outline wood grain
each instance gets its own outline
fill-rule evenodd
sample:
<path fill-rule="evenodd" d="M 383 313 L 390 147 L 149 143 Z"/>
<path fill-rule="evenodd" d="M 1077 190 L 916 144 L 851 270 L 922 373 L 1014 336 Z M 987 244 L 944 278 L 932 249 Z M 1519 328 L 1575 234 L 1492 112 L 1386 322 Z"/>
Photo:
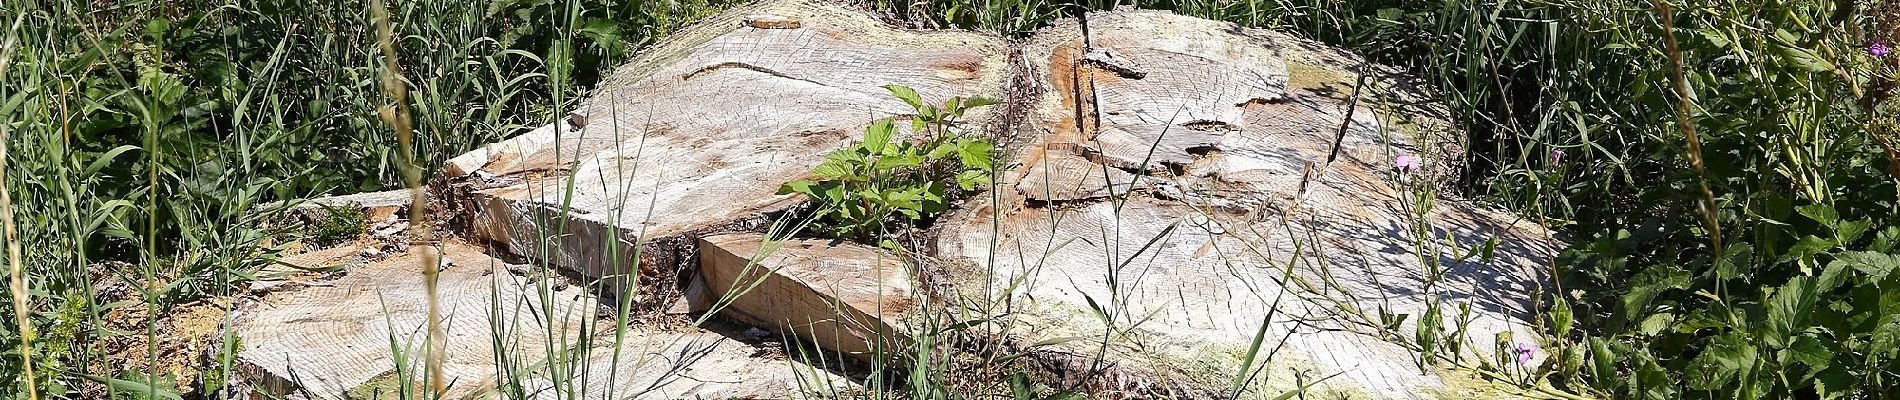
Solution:
<path fill-rule="evenodd" d="M 1150 396 L 1160 389 L 1218 394 L 1231 383 L 1243 354 L 1265 322 L 1268 350 L 1284 336 L 1287 344 L 1248 396 L 1270 397 L 1293 386 L 1288 376 L 1305 370 L 1312 378 L 1341 373 L 1322 387 L 1379 398 L 1429 398 L 1428 391 L 1446 389 L 1437 372 L 1419 370 L 1410 351 L 1365 333 L 1353 311 L 1377 317 L 1378 310 L 1412 315 L 1415 323 L 1430 298 L 1446 301 L 1446 326 L 1453 326 L 1457 303 L 1472 306 L 1472 323 L 1465 335 L 1467 356 L 1487 356 L 1496 332 L 1531 338 L 1532 299 L 1557 244 L 1542 228 L 1501 212 L 1442 198 L 1425 218 L 1427 229 L 1418 229 L 1401 182 L 1433 184 L 1419 175 L 1398 176 L 1388 167 L 1392 154 L 1421 152 L 1414 143 L 1437 140 L 1437 132 L 1404 131 L 1394 125 L 1390 110 L 1364 103 L 1348 125 L 1339 161 L 1325 165 L 1337 127 L 1341 127 L 1354 71 L 1378 71 L 1344 52 L 1276 33 L 1154 11 L 1090 13 L 1087 45 L 1073 19 L 1039 31 L 1022 48 L 1042 94 L 1019 132 L 1034 132 L 1012 155 L 1014 168 L 998 178 L 1011 194 L 974 200 L 940 222 L 935 256 L 962 268 L 951 272 L 962 291 L 1004 291 L 1001 306 L 1025 343 L 1079 336 L 1069 354 L 1087 354 L 1106 341 L 1106 362 L 1130 368 L 1175 372 L 1129 381 L 1096 383 L 1103 390 Z M 1423 261 L 1443 262 L 1451 271 L 1433 294 L 1422 293 Z M 1101 182 L 1103 169 L 1125 181 L 1147 182 L 1121 197 L 1106 198 Z M 1464 252 L 1495 236 L 1500 242 L 1495 260 L 1456 260 L 1452 252 Z M 1112 50 L 1118 69 L 1083 60 L 1090 48 Z M 1415 244 L 1421 237 L 1458 246 L 1421 256 Z M 1414 97 L 1382 77 L 1375 98 Z"/>
<path fill-rule="evenodd" d="M 502 381 L 496 371 L 513 368 L 528 390 L 546 396 L 564 392 L 587 398 L 784 397 L 801 392 L 801 382 L 818 378 L 846 388 L 853 384 L 821 368 L 797 367 L 790 361 L 761 355 L 762 349 L 709 330 L 636 325 L 617 343 L 611 321 L 599 320 L 600 302 L 583 288 L 513 275 L 505 263 L 464 242 L 450 240 L 443 247 L 444 264 L 439 281 L 447 335 L 444 371 L 449 384 L 447 398 L 480 397 L 494 391 Z M 272 290 L 238 313 L 229 327 L 243 345 L 237 359 L 255 386 L 275 395 L 293 394 L 305 398 L 338 398 L 378 380 L 392 380 L 399 351 L 415 363 L 424 347 L 422 339 L 425 314 L 420 274 L 413 270 L 419 256 L 413 250 L 355 268 L 331 280 L 304 281 L 300 287 Z M 561 370 L 569 376 L 564 381 L 592 380 L 591 386 L 553 388 L 549 375 Z M 292 261 L 324 263 L 321 251 Z M 582 341 L 585 327 L 594 335 L 591 342 Z M 566 368 L 548 367 L 561 362 Z"/>
<path fill-rule="evenodd" d="M 556 123 L 450 160 L 444 175 L 455 183 L 474 237 L 501 243 L 511 252 L 550 261 L 591 278 L 606 278 L 633 297 L 643 311 L 660 311 L 677 297 L 671 277 L 692 266 L 693 239 L 702 234 L 757 229 L 805 200 L 775 193 L 781 184 L 806 176 L 828 153 L 861 138 L 863 128 L 876 119 L 913 112 L 882 86 L 895 83 L 916 89 L 927 102 L 940 102 L 952 96 L 1000 96 L 1006 50 L 1002 38 L 966 32 L 924 32 L 895 29 L 863 13 L 830 4 L 806 1 L 775 1 L 731 11 L 685 30 L 617 71 L 579 111 L 590 123 L 573 132 Z M 758 14 L 799 21 L 796 27 L 757 28 L 739 21 Z M 968 121 L 979 125 L 990 115 L 980 109 Z"/>
<path fill-rule="evenodd" d="M 821 240 L 794 240 L 768 243 L 759 234 L 731 234 L 702 238 L 700 271 L 716 298 L 724 300 L 724 307 L 715 308 L 719 315 L 814 341 L 817 345 L 869 362 L 877 351 L 892 355 L 908 344 L 903 318 L 916 302 L 908 266 L 895 255 L 867 246 Z"/>

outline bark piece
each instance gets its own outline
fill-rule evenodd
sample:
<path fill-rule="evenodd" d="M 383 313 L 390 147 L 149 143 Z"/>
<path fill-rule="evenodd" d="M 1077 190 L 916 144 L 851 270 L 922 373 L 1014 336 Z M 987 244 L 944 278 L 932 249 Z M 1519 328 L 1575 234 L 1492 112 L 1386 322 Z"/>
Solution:
<path fill-rule="evenodd" d="M 714 300 L 724 305 L 713 307 L 722 316 L 806 338 L 821 346 L 868 362 L 876 351 L 902 349 L 907 340 L 902 319 L 916 301 L 907 265 L 894 255 L 867 246 L 820 240 L 795 240 L 768 243 L 759 234 L 733 234 L 705 237 L 701 244 L 701 272 Z"/>
<path fill-rule="evenodd" d="M 883 87 L 892 83 L 913 88 L 928 102 L 940 103 L 952 96 L 999 96 L 1003 89 L 1006 47 L 1002 38 L 968 32 L 900 30 L 861 12 L 814 1 L 777 1 L 736 9 L 685 30 L 618 70 L 580 111 L 590 122 L 577 131 L 554 124 L 452 159 L 444 172 L 454 188 L 447 190 L 464 211 L 474 237 L 501 243 L 513 253 L 549 260 L 594 279 L 606 277 L 636 299 L 641 312 L 662 310 L 678 295 L 673 276 L 691 265 L 693 239 L 701 234 L 757 229 L 776 215 L 804 203 L 802 198 L 776 193 L 781 184 L 806 176 L 826 154 L 860 139 L 864 128 L 876 119 L 914 112 Z M 771 15 L 799 21 L 796 29 L 756 29 L 740 23 L 747 15 Z M 978 125 L 990 115 L 980 108 L 966 120 Z M 626 285 L 637 275 L 642 284 L 638 291 Z"/>
<path fill-rule="evenodd" d="M 439 278 L 439 297 L 447 336 L 444 370 L 449 386 L 446 399 L 490 393 L 507 380 L 496 376 L 497 366 L 531 366 L 549 359 L 551 348 L 561 350 L 566 367 L 517 371 L 530 390 L 547 381 L 551 371 L 591 371 L 593 382 L 606 382 L 611 369 L 619 384 L 586 389 L 589 394 L 617 388 L 616 398 L 658 398 L 748 396 L 782 397 L 798 389 L 798 370 L 820 371 L 816 378 L 832 378 L 822 368 L 796 367 L 790 362 L 757 355 L 760 350 L 717 333 L 697 329 L 631 328 L 615 362 L 613 323 L 599 319 L 600 302 L 578 286 L 557 287 L 554 283 L 511 275 L 502 262 L 465 243 L 451 241 L 443 244 L 444 265 Z M 395 353 L 402 352 L 419 368 L 425 345 L 426 306 L 417 252 L 407 252 L 348 270 L 342 277 L 268 292 L 237 314 L 229 327 L 243 344 L 237 359 L 255 386 L 276 395 L 295 394 L 311 398 L 340 398 L 354 389 L 359 393 L 379 382 L 394 382 Z M 586 351 L 585 358 L 574 360 L 574 351 Z M 309 257 L 298 261 L 322 260 L 326 257 Z"/>
<path fill-rule="evenodd" d="M 998 180 L 1013 193 L 975 200 L 938 222 L 935 255 L 954 266 L 957 290 L 1008 292 L 994 308 L 1014 311 L 1005 317 L 1024 343 L 1071 338 L 1068 354 L 1104 353 L 1107 363 L 1148 375 L 1084 383 L 1104 394 L 1225 396 L 1243 355 L 1266 324 L 1264 352 L 1285 337 L 1286 345 L 1244 397 L 1272 397 L 1296 385 L 1288 376 L 1308 370 L 1315 377 L 1342 373 L 1322 389 L 1363 393 L 1375 398 L 1431 398 L 1426 392 L 1447 384 L 1437 373 L 1421 373 L 1410 350 L 1348 329 L 1366 331 L 1357 315 L 1370 315 L 1375 326 L 1379 310 L 1412 316 L 1401 330 L 1409 333 L 1431 300 L 1443 301 L 1444 326 L 1455 327 L 1459 303 L 1471 306 L 1471 325 L 1463 338 L 1468 356 L 1489 356 L 1494 333 L 1531 337 L 1531 299 L 1558 244 L 1542 228 L 1501 212 L 1442 198 L 1422 216 L 1401 183 L 1431 184 L 1416 177 L 1397 177 L 1388 169 L 1390 154 L 1418 152 L 1413 144 L 1435 133 L 1399 130 L 1394 115 L 1365 101 L 1348 125 L 1339 160 L 1323 165 L 1341 125 L 1355 70 L 1375 70 L 1343 52 L 1277 33 L 1160 12 L 1123 10 L 1088 15 L 1092 47 L 1111 49 L 1125 65 L 1144 66 L 1141 80 L 1105 69 L 1082 57 L 1087 47 L 1074 20 L 1061 22 L 1030 37 L 1021 54 L 1043 92 L 1020 132 L 1033 132 Z M 1052 205 L 1027 187 L 1085 187 L 1100 176 L 1046 173 L 1077 148 L 1092 163 L 1062 170 L 1147 169 L 1151 185 L 1119 200 L 1091 199 Z M 1430 296 L 1418 291 L 1427 272 L 1420 260 L 1445 266 L 1445 277 Z M 1456 259 L 1493 238 L 1499 243 L 1492 260 Z M 1402 97 L 1404 89 L 1380 77 L 1377 96 Z M 1421 239 L 1443 247 L 1418 247 Z"/>

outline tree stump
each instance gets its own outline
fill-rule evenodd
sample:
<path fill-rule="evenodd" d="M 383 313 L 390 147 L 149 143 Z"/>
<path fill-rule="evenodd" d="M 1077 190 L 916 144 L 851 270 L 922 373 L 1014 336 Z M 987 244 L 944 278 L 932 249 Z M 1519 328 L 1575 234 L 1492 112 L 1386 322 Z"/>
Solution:
<path fill-rule="evenodd" d="M 1439 376 L 1416 366 L 1413 352 L 1368 334 L 1381 324 L 1377 312 L 1411 315 L 1401 332 L 1411 332 L 1430 298 L 1443 299 L 1443 326 L 1456 327 L 1457 303 L 1472 306 L 1463 357 L 1489 357 L 1499 331 L 1530 339 L 1531 300 L 1555 246 L 1541 228 L 1506 214 L 1454 201 L 1438 201 L 1419 225 L 1406 184 L 1433 185 L 1426 171 L 1399 172 L 1390 167 L 1395 154 L 1420 154 L 1418 140 L 1432 137 L 1373 105 L 1379 99 L 1402 95 L 1390 78 L 1375 78 L 1354 112 L 1347 109 L 1362 62 L 1343 52 L 1273 32 L 1154 11 L 1123 10 L 1088 14 L 1086 31 L 1073 19 L 1039 31 L 1022 48 L 1037 94 L 1011 161 L 1022 167 L 999 174 L 1000 200 L 978 199 L 939 223 L 937 257 L 965 267 L 950 273 L 967 294 L 988 288 L 998 296 L 975 301 L 998 313 L 1026 343 L 1078 336 L 1060 355 L 1103 351 L 1123 367 L 1164 374 L 1099 383 L 1095 390 L 1136 395 L 1225 393 L 1241 370 L 1243 356 L 1257 337 L 1264 337 L 1263 359 L 1284 340 L 1259 384 L 1242 396 L 1271 396 L 1295 387 L 1291 376 L 1304 368 L 1307 382 L 1341 373 L 1320 388 L 1381 398 L 1420 398 L 1429 390 L 1447 390 Z M 1448 272 L 1433 294 L 1419 293 L 1425 272 L 1420 261 L 1443 262 Z M 1454 260 L 1494 236 L 1499 240 L 1493 261 Z M 1416 242 L 1422 232 L 1432 241 L 1454 241 L 1456 245 L 1421 259 Z M 1124 196 L 1104 196 L 1111 185 Z"/>
<path fill-rule="evenodd" d="M 928 282 L 898 295 L 957 305 L 987 317 L 971 341 L 1020 350 L 1043 377 L 1105 397 L 1270 397 L 1318 380 L 1318 391 L 1386 398 L 1482 395 L 1392 340 L 1426 321 L 1467 330 L 1427 336 L 1460 360 L 1493 359 L 1501 333 L 1530 343 L 1533 302 L 1558 243 L 1541 227 L 1499 211 L 1431 194 L 1443 170 L 1392 168 L 1396 154 L 1435 154 L 1452 134 L 1403 75 L 1333 48 L 1273 32 L 1155 11 L 1117 10 L 1059 22 L 1018 43 L 972 32 L 900 30 L 862 12 L 812 0 L 774 0 L 737 8 L 682 31 L 623 66 L 581 107 L 550 125 L 451 159 L 433 188 L 432 215 L 449 220 L 450 235 L 559 267 L 632 306 L 626 312 L 641 324 L 662 325 L 670 312 L 702 311 L 687 293 L 695 280 L 717 295 L 755 276 L 732 272 L 735 265 L 773 265 L 766 298 L 741 298 L 723 318 L 787 332 L 846 353 L 862 353 L 871 342 L 836 334 L 845 324 L 796 324 L 828 318 L 879 333 L 905 318 L 940 318 L 886 312 L 896 287 Z M 807 199 L 776 193 L 781 184 L 808 176 L 828 152 L 851 145 L 874 120 L 913 112 L 882 86 L 908 85 L 933 103 L 958 95 L 1005 99 L 966 120 L 1006 145 L 992 192 L 973 195 L 915 238 L 927 244 L 915 265 L 885 265 L 884 253 L 861 246 L 803 241 L 796 257 L 756 259 L 760 230 L 809 215 Z M 399 255 L 353 268 L 335 281 L 292 280 L 269 289 L 234 327 L 247 346 L 241 359 L 272 382 L 302 379 L 302 389 L 348 390 L 389 372 L 388 342 L 413 343 L 420 273 Z M 626 379 L 615 384 L 584 388 L 586 397 L 766 396 L 807 386 L 792 370 L 811 370 L 828 382 L 839 373 L 793 361 L 762 362 L 731 332 L 688 327 L 660 329 L 643 326 L 625 337 L 645 354 L 698 354 L 630 364 L 606 355 L 631 344 L 572 351 L 564 358 Z M 494 260 L 474 247 L 453 244 L 447 253 L 459 263 L 444 271 L 445 304 L 452 304 L 450 372 L 474 393 L 499 380 L 534 388 L 559 385 L 542 375 L 500 380 L 496 366 L 562 353 L 530 345 L 497 354 L 476 337 L 517 337 L 528 331 L 495 332 L 469 320 L 525 324 L 551 338 L 596 322 L 589 298 L 577 292 L 540 300 L 512 274 L 493 272 Z M 575 310 L 576 320 L 526 320 L 485 312 L 493 300 Z M 669 380 L 684 368 L 724 377 L 698 385 Z M 1243 360 L 1258 340 L 1258 362 L 1243 371 Z M 883 275 L 880 264 L 922 276 Z"/>
<path fill-rule="evenodd" d="M 939 103 L 953 96 L 1000 96 L 1004 87 L 1006 45 L 1001 38 L 968 32 L 900 30 L 862 13 L 831 4 L 778 1 L 730 11 L 680 32 L 618 70 L 576 114 L 585 116 L 584 127 L 559 122 L 455 158 L 444 171 L 460 206 L 451 212 L 466 214 L 474 238 L 498 242 L 514 253 L 552 260 L 592 278 L 609 278 L 617 287 L 636 280 L 646 284 L 628 288 L 642 312 L 660 311 L 678 298 L 669 285 L 682 269 L 692 268 L 694 240 L 703 234 L 754 230 L 805 201 L 776 193 L 782 183 L 808 175 L 830 151 L 849 145 L 876 119 L 914 112 L 883 87 L 894 83 L 916 89 L 927 102 Z M 991 117 L 981 112 L 968 120 L 979 125 Z"/>

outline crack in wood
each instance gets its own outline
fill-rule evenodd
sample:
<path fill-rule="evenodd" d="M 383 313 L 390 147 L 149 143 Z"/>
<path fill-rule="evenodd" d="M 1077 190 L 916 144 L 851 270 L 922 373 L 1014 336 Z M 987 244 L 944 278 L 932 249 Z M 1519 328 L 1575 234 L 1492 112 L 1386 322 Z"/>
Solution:
<path fill-rule="evenodd" d="M 736 62 L 730 61 L 716 64 L 698 69 L 692 72 L 682 75 L 681 81 L 690 80 L 700 75 L 723 69 L 736 68 L 750 70 L 782 78 L 812 83 L 822 86 L 831 86 L 827 84 L 793 76 L 768 68 L 743 62 Z"/>

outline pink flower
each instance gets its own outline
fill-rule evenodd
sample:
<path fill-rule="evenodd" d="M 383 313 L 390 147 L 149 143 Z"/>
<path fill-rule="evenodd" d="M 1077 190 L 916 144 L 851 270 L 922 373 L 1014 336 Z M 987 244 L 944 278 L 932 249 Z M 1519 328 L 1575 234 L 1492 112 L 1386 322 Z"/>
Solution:
<path fill-rule="evenodd" d="M 1867 50 L 1869 54 L 1875 57 L 1886 57 L 1891 51 L 1891 49 L 1881 41 L 1877 40 L 1868 46 Z"/>
<path fill-rule="evenodd" d="M 1394 167 L 1401 172 L 1409 172 L 1417 169 L 1421 166 L 1421 161 L 1418 157 L 1407 154 L 1396 156 L 1394 163 Z"/>
<path fill-rule="evenodd" d="M 1552 164 L 1560 164 L 1565 153 L 1562 149 L 1553 149 L 1549 155 L 1549 162 Z"/>
<path fill-rule="evenodd" d="M 1518 343 L 1516 346 L 1515 351 L 1518 363 L 1522 364 L 1526 364 L 1530 362 L 1536 350 L 1536 346 L 1526 343 Z"/>

